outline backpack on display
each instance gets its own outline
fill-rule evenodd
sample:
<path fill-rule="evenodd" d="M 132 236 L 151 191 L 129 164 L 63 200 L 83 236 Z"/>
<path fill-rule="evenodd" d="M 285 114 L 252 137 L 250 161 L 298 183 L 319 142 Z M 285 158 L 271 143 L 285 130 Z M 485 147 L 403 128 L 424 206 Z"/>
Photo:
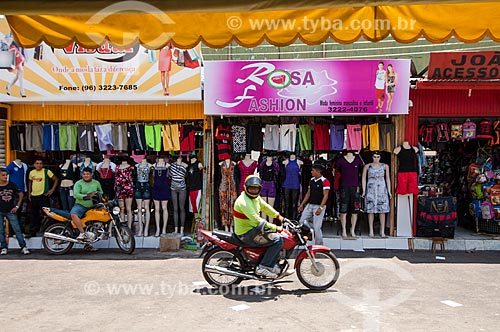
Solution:
<path fill-rule="evenodd" d="M 470 204 L 469 202 L 469 212 L 472 217 L 477 218 L 475 217 L 480 218 L 482 217 L 481 206 L 481 201 L 479 200 L 472 200 Z"/>
<path fill-rule="evenodd" d="M 476 138 L 476 125 L 475 123 L 470 121 L 470 119 L 467 119 L 465 123 L 463 124 L 462 129 L 462 136 L 464 140 L 467 139 L 472 139 Z"/>
<path fill-rule="evenodd" d="M 500 205 L 500 184 L 496 184 L 490 188 L 490 200 L 493 206 L 494 205 Z"/>
<path fill-rule="evenodd" d="M 492 122 L 489 120 L 484 119 L 486 120 L 480 120 L 479 125 L 477 131 L 476 138 L 491 139 L 493 139 L 492 130 Z"/>
<path fill-rule="evenodd" d="M 450 124 L 450 135 L 451 139 L 456 140 L 462 140 L 463 130 L 463 124 L 461 123 L 454 122 Z"/>
<path fill-rule="evenodd" d="M 436 132 L 437 142 L 441 143 L 444 142 L 448 142 L 450 138 L 450 134 L 448 124 L 444 122 L 436 124 Z"/>
<path fill-rule="evenodd" d="M 489 219 L 494 219 L 494 212 L 493 207 L 490 201 L 485 201 L 481 203 L 481 211 L 482 219 L 491 220 Z"/>
<path fill-rule="evenodd" d="M 420 126 L 419 133 L 419 139 L 421 143 L 426 144 L 432 143 L 434 140 L 436 132 L 436 129 L 434 125 L 430 123 L 426 123 L 428 124 L 423 124 Z"/>

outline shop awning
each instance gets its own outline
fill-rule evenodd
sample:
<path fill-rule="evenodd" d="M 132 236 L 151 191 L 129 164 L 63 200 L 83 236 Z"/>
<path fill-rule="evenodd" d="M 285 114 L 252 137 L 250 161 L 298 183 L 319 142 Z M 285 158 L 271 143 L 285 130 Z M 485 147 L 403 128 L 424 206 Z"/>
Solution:
<path fill-rule="evenodd" d="M 500 22 L 498 18 L 500 2 L 472 2 L 442 1 L 438 3 L 427 1 L 280 1 L 194 1 L 182 3 L 175 1 L 86 1 L 84 10 L 80 1 L 2 1 L 0 11 L 7 14 L 8 22 L 16 40 L 24 47 L 34 47 L 43 41 L 53 47 L 61 48 L 73 42 L 87 48 L 96 48 L 107 39 L 116 46 L 129 47 L 138 42 L 149 48 L 156 49 L 165 45 L 171 37 L 176 46 L 189 49 L 202 41 L 211 48 L 224 47 L 233 41 L 245 47 L 255 47 L 265 40 L 276 46 L 290 45 L 299 39 L 306 44 L 316 45 L 330 38 L 339 43 L 352 43 L 362 37 L 371 41 L 379 41 L 390 35 L 400 43 L 410 43 L 422 36 L 434 43 L 444 42 L 453 36 L 463 42 L 477 42 L 487 36 L 493 40 L 500 41 Z M 74 12 L 81 13 L 85 14 L 70 15 Z M 110 6 L 103 9 L 103 3 Z"/>

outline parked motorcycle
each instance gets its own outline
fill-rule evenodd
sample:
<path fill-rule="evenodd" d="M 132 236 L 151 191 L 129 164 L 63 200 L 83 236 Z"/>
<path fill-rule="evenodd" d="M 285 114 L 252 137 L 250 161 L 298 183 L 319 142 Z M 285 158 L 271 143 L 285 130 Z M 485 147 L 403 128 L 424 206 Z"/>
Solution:
<path fill-rule="evenodd" d="M 249 279 L 267 281 L 272 279 L 257 275 L 255 271 L 263 254 L 267 248 L 259 247 L 251 247 L 241 242 L 235 234 L 218 230 L 212 231 L 202 230 L 201 234 L 207 241 L 202 250 L 201 256 L 206 255 L 203 260 L 202 267 L 203 276 L 208 283 L 215 287 L 238 285 L 241 281 Z M 284 230 L 279 234 L 284 240 L 279 262 L 280 272 L 276 279 L 282 278 L 287 275 L 289 264 L 288 260 L 296 247 L 303 246 L 296 257 L 294 267 L 301 283 L 310 289 L 317 290 L 325 290 L 334 285 L 339 276 L 340 270 L 339 264 L 335 256 L 328 247 L 319 245 L 307 245 L 307 241 L 313 239 L 313 232 L 307 224 L 301 224 L 296 221 L 286 220 L 283 224 Z"/>
<path fill-rule="evenodd" d="M 111 235 L 115 237 L 118 246 L 124 253 L 131 254 L 135 249 L 135 239 L 133 234 L 129 227 L 120 219 L 120 208 L 115 200 L 108 201 L 98 193 L 96 200 L 98 202 L 89 209 L 81 220 L 83 229 L 87 235 L 87 239 L 83 240 L 77 240 L 79 232 L 68 211 L 48 207 L 44 207 L 43 211 L 46 215 L 43 221 L 42 226 L 45 230 L 42 240 L 43 246 L 46 251 L 51 254 L 61 255 L 67 253 L 76 244 L 88 245 L 101 240 L 107 240 Z"/>

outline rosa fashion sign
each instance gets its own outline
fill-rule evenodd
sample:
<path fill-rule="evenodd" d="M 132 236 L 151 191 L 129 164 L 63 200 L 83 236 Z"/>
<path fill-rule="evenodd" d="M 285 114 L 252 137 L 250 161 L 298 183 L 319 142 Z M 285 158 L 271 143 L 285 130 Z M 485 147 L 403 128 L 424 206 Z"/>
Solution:
<path fill-rule="evenodd" d="M 205 115 L 313 115 L 354 114 L 408 114 L 410 60 L 389 60 L 294 60 L 260 61 L 213 61 L 205 63 Z"/>

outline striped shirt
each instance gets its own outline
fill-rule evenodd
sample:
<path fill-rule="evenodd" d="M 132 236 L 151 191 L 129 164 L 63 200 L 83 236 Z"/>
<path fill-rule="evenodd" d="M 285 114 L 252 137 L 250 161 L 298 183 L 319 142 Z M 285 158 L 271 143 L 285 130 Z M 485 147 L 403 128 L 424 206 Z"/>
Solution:
<path fill-rule="evenodd" d="M 172 163 L 169 169 L 171 180 L 171 189 L 174 190 L 186 190 L 186 183 L 185 179 L 186 173 L 186 169 L 183 165 L 176 163 Z"/>

